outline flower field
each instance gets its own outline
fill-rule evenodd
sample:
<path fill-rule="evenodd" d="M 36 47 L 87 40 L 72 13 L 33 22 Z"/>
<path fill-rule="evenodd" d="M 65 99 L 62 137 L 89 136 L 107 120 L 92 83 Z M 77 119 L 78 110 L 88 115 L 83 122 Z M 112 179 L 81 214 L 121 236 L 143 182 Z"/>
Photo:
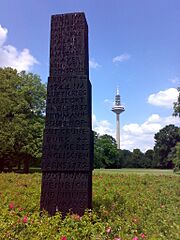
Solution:
<path fill-rule="evenodd" d="M 146 174 L 142 175 L 134 174 L 107 174 L 97 173 L 93 175 L 93 211 L 86 211 L 83 217 L 76 215 L 69 214 L 63 221 L 59 213 L 53 217 L 49 217 L 45 214 L 39 216 L 40 189 L 41 187 L 41 174 L 37 173 L 26 175 L 9 173 L 7 174 L 0 174 L 0 239 L 24 240 L 28 239 L 69 240 L 106 240 L 104 239 L 123 240 L 180 240 L 180 220 L 179 216 L 180 202 L 180 177 L 168 175 L 154 175 Z"/>

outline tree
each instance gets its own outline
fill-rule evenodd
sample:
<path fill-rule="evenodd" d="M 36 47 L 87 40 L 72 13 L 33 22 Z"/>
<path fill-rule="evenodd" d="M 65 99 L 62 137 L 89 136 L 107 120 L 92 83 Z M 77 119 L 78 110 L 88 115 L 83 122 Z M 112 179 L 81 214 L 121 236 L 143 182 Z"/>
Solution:
<path fill-rule="evenodd" d="M 180 128 L 171 124 L 166 126 L 157 133 L 156 133 L 154 137 L 155 139 L 155 144 L 154 148 L 155 154 L 155 159 L 157 162 L 158 167 L 163 168 L 171 168 L 173 167 L 173 163 L 172 160 L 169 160 L 168 156 L 177 143 L 178 142 L 180 142 Z"/>
<path fill-rule="evenodd" d="M 122 150 L 120 150 L 120 159 L 122 160 L 120 160 L 122 164 L 122 168 L 131 168 L 133 166 L 132 161 L 132 152 L 128 150 L 124 149 Z"/>
<path fill-rule="evenodd" d="M 146 151 L 145 154 L 145 164 L 144 164 L 146 168 L 151 168 L 156 167 L 156 165 L 154 161 L 154 151 L 151 149 L 150 149 Z"/>
<path fill-rule="evenodd" d="M 103 163 L 102 162 L 103 157 L 103 153 L 99 138 L 99 134 L 98 133 L 94 131 L 93 134 L 94 132 L 94 168 L 103 168 L 105 167 Z"/>
<path fill-rule="evenodd" d="M 168 154 L 168 158 L 169 162 L 171 160 L 174 164 L 174 172 L 176 172 L 180 171 L 180 142 L 177 142 L 175 146 L 175 147 L 172 148 L 170 153 Z"/>
<path fill-rule="evenodd" d="M 173 106 L 174 110 L 173 116 L 179 116 L 180 118 L 180 87 L 178 88 L 177 89 L 179 93 L 178 97 L 177 102 L 174 102 L 174 108 Z"/>
<path fill-rule="evenodd" d="M 24 172 L 28 172 L 28 164 L 30 159 L 40 157 L 41 155 L 42 135 L 44 124 L 45 103 L 46 93 L 46 86 L 41 83 L 39 76 L 31 73 L 22 72 L 18 73 L 15 69 L 9 68 L 0 69 L 0 100 L 1 104 L 0 113 L 0 171 L 2 171 L 8 159 L 8 161 L 11 166 L 16 165 L 21 165 L 21 160 L 24 160 Z"/>
<path fill-rule="evenodd" d="M 94 132 L 94 167 L 97 168 L 116 168 L 120 166 L 119 163 L 119 150 L 117 149 L 116 140 L 111 136 L 106 134 L 101 136 Z"/>
<path fill-rule="evenodd" d="M 172 160 L 175 166 L 174 169 L 175 172 L 180 171 L 180 142 L 178 142 L 175 147 L 175 151 L 173 156 L 173 160 Z"/>
<path fill-rule="evenodd" d="M 144 167 L 145 159 L 144 154 L 139 150 L 141 149 L 134 149 L 132 155 L 132 167 L 138 168 L 142 168 Z"/>

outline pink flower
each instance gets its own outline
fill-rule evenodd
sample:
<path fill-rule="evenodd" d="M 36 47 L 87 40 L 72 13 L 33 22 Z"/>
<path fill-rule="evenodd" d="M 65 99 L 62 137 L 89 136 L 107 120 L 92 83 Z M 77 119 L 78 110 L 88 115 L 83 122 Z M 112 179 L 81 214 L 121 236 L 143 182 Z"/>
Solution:
<path fill-rule="evenodd" d="M 114 240 L 121 240 L 121 238 L 117 236 L 117 237 L 114 238 Z"/>
<path fill-rule="evenodd" d="M 111 227 L 107 227 L 109 228 L 106 228 L 106 232 L 107 234 L 111 233 Z"/>
<path fill-rule="evenodd" d="M 62 240 L 67 240 L 67 237 L 65 236 L 63 236 L 59 239 Z"/>
<path fill-rule="evenodd" d="M 135 237 L 131 240 L 138 240 L 138 237 Z"/>
<path fill-rule="evenodd" d="M 77 221 L 80 221 L 81 219 L 81 218 L 78 214 L 74 214 L 70 217 L 73 217 L 71 218 Z"/>
<path fill-rule="evenodd" d="M 28 217 L 26 215 L 24 216 L 22 221 L 24 222 L 22 223 L 27 223 L 28 221 Z"/>
<path fill-rule="evenodd" d="M 9 209 L 14 209 L 14 203 L 12 202 L 10 202 L 9 207 Z"/>
<path fill-rule="evenodd" d="M 143 240 L 145 238 L 145 234 L 144 233 L 140 233 L 142 234 L 140 235 Z"/>

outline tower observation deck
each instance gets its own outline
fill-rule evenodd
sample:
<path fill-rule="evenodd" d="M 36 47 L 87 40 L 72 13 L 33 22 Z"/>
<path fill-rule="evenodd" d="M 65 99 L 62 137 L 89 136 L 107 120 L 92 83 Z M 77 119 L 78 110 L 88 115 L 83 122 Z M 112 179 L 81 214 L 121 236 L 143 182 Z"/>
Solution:
<path fill-rule="evenodd" d="M 126 110 L 124 108 L 121 104 L 121 101 L 118 87 L 117 89 L 117 92 L 115 98 L 115 104 L 112 108 L 112 110 L 116 115 L 116 134 L 117 148 L 120 149 L 120 113 L 121 113 Z"/>

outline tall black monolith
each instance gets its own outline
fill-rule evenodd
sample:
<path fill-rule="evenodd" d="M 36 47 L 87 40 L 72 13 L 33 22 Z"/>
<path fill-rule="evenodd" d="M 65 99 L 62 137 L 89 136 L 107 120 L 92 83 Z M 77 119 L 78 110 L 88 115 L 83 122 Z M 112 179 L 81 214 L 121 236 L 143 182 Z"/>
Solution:
<path fill-rule="evenodd" d="M 41 210 L 45 209 L 50 215 L 54 215 L 56 211 L 61 211 L 64 217 L 69 211 L 82 216 L 86 208 L 92 208 L 92 172 L 93 150 L 91 115 L 91 84 L 89 80 L 88 36 L 88 28 L 84 13 L 71 13 L 69 14 L 53 15 L 51 19 L 50 63 L 50 75 L 48 79 L 47 94 L 47 99 L 46 118 L 43 143 L 42 170 L 42 180 L 41 201 L 40 206 Z"/>

